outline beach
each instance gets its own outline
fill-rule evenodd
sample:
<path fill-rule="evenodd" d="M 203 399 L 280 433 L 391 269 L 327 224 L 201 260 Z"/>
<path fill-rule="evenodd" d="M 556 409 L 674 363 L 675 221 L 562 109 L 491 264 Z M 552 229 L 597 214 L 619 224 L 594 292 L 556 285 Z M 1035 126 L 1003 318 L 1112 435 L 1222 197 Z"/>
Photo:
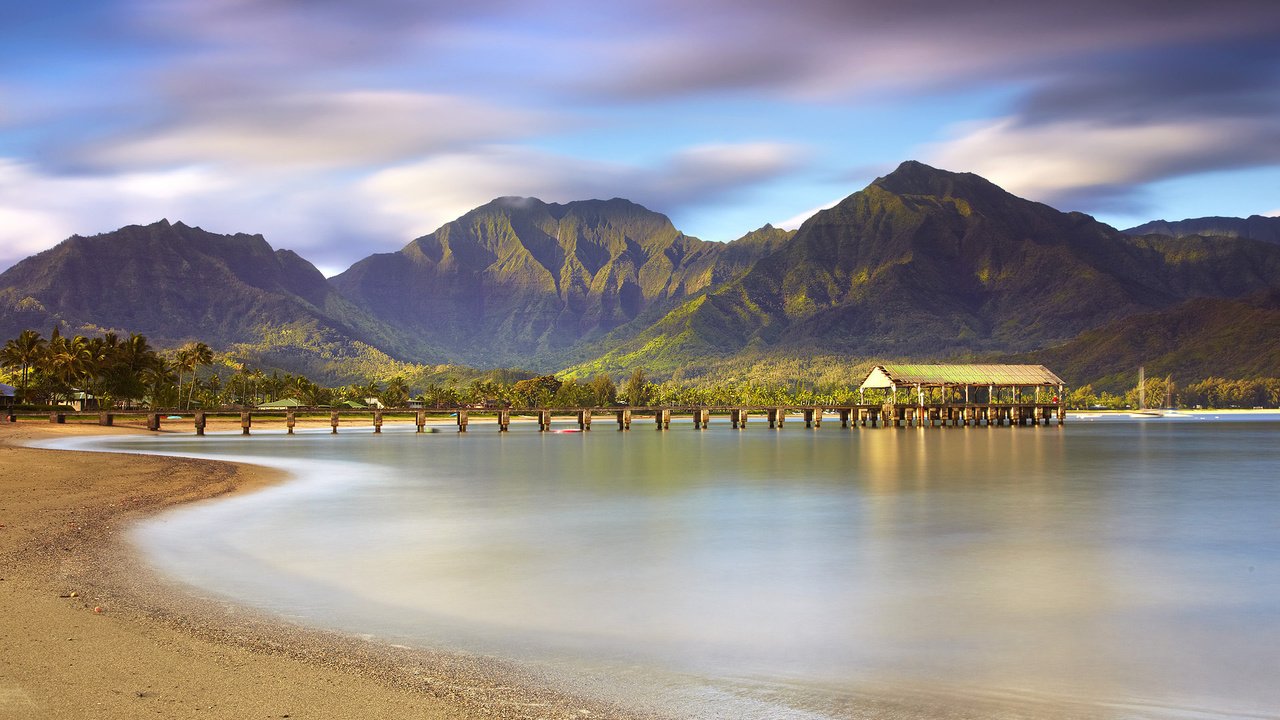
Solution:
<path fill-rule="evenodd" d="M 623 717 L 617 710 L 575 698 L 548 685 L 549 681 L 498 660 L 386 646 L 348 635 L 301 628 L 277 618 L 259 616 L 217 598 L 203 598 L 151 572 L 123 536 L 130 523 L 178 504 L 250 491 L 285 479 L 277 471 L 226 462 L 26 448 L 22 444 L 66 435 L 143 432 L 140 428 L 27 422 L 0 424 L 0 644 L 0 718 L 94 717 L 309 718 L 327 717 L 504 718 Z"/>

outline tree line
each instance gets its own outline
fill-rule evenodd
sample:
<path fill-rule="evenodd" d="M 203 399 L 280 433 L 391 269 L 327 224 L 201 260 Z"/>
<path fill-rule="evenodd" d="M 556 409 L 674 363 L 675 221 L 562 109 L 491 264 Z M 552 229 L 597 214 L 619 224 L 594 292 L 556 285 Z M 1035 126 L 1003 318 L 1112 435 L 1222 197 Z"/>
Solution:
<path fill-rule="evenodd" d="M 1233 379 L 1214 377 L 1180 385 L 1167 378 L 1145 378 L 1145 403 L 1147 407 L 1200 408 L 1220 409 L 1265 407 L 1270 408 L 1280 407 L 1280 378 Z M 1074 409 L 1125 409 L 1138 408 L 1141 401 L 1137 386 L 1122 393 L 1095 390 L 1092 385 L 1084 385 L 1071 391 L 1066 399 L 1068 407 Z"/>
<path fill-rule="evenodd" d="M 6 382 L 15 386 L 17 403 L 31 407 L 67 406 L 78 398 L 90 398 L 100 407 L 146 407 L 175 409 L 249 407 L 287 398 L 313 408 L 351 403 L 364 405 L 373 399 L 389 407 L 405 407 L 411 399 L 432 408 L 482 407 L 605 407 L 623 403 L 633 406 L 835 406 L 884 401 L 883 392 L 859 395 L 856 382 L 815 384 L 793 381 L 762 381 L 731 378 L 709 384 L 694 385 L 671 379 L 655 383 L 639 367 L 619 383 L 603 372 L 581 380 L 505 369 L 465 382 L 448 379 L 414 387 L 404 375 L 328 388 L 301 375 L 252 368 L 232 354 L 215 352 L 204 342 L 190 342 L 178 348 L 158 350 L 142 335 L 65 336 L 56 327 L 47 339 L 35 330 L 23 331 L 0 347 L 0 363 Z M 1165 405 L 1214 408 L 1280 406 L 1280 378 L 1238 379 L 1210 378 L 1174 387 L 1170 378 L 1146 378 L 1147 406 Z M 1137 387 L 1122 394 L 1095 391 L 1090 384 L 1071 390 L 1063 400 L 1071 409 L 1138 407 Z M 1044 390 L 1039 401 L 1057 400 L 1056 391 Z M 929 401 L 943 400 L 940 390 L 932 390 Z M 947 400 L 963 400 L 951 390 Z"/>

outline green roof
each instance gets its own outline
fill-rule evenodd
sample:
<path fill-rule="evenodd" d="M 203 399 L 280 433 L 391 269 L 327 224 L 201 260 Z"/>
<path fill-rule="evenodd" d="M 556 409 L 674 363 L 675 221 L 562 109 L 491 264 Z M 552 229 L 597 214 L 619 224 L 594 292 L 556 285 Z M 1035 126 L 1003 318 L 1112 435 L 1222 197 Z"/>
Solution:
<path fill-rule="evenodd" d="M 296 399 L 292 398 L 284 398 L 275 401 L 261 404 L 256 407 L 259 409 L 283 409 L 303 406 L 303 403 Z"/>
<path fill-rule="evenodd" d="M 925 364 L 895 364 L 875 366 L 868 374 L 861 387 L 866 388 L 885 388 L 896 385 L 900 387 L 917 385 L 928 386 L 955 385 L 988 386 L 1022 386 L 1045 385 L 1056 386 L 1065 384 L 1058 376 L 1042 365 L 961 364 L 955 365 Z"/>

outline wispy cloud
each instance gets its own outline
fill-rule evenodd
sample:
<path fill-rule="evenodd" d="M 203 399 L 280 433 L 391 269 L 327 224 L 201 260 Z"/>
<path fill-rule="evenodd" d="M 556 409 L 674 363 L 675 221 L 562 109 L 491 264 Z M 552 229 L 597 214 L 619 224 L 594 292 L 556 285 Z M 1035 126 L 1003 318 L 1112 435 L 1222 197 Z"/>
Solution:
<path fill-rule="evenodd" d="M 832 0 L 619 0 L 614 3 L 408 0 L 102 0 L 92 3 L 36 3 L 0 27 L 0 256 L 45 247 L 73 232 L 95 232 L 164 215 L 229 231 L 261 232 L 334 268 L 432 229 L 496 195 L 535 195 L 551 201 L 622 195 L 673 215 L 732 218 L 743 227 L 714 231 L 720 238 L 861 186 L 861 173 L 833 179 L 840 168 L 896 163 L 912 154 L 948 169 L 978 172 L 1024 195 L 1073 209 L 1138 208 L 1154 182 L 1215 170 L 1279 164 L 1274 120 L 1280 106 L 1280 3 L 1251 0 L 1080 0 L 1074 3 Z M 866 121 L 866 106 L 884 111 L 880 126 Z"/>
<path fill-rule="evenodd" d="M 924 156 L 939 166 L 975 172 L 1020 195 L 1065 207 L 1076 207 L 1078 203 L 1117 202 L 1132 194 L 1133 188 L 1168 177 L 1230 167 L 1245 167 L 1280 162 L 1280 126 L 1263 119 L 1224 121 L 1171 120 L 1167 122 L 1137 125 L 1111 125 L 1079 120 L 1028 125 L 1009 118 L 965 128 L 955 140 L 927 149 Z"/>
<path fill-rule="evenodd" d="M 361 175 L 355 184 L 343 173 L 281 172 L 263 173 L 251 164 L 197 165 L 102 174 L 49 174 L 31 165 L 0 159 L 0 269 L 74 234 L 93 234 L 165 217 L 219 232 L 261 232 L 274 246 L 296 250 L 332 275 L 369 252 L 391 251 L 498 196 L 525 195 L 563 202 L 587 198 L 624 196 L 663 212 L 729 199 L 791 170 L 804 149 L 769 142 L 689 147 L 648 165 L 599 162 L 512 146 L 488 146 L 461 152 L 435 154 L 426 159 Z"/>
<path fill-rule="evenodd" d="M 548 113 L 507 108 L 468 98 L 413 93 L 360 91 L 331 93 L 290 94 L 261 98 L 222 98 L 185 105 L 181 115 L 119 137 L 106 137 L 79 154 L 94 165 L 120 168 L 223 164 L 260 167 L 345 167 L 379 165 L 436 152 L 450 152 L 472 143 L 510 140 L 548 129 L 553 125 Z"/>
<path fill-rule="evenodd" d="M 1234 0 L 1209 5 L 1193 2 L 1083 0 L 1069 5 L 1000 0 L 983 3 L 982 7 L 942 0 L 913 0 L 893 3 L 808 0 L 788 2 L 717 0 L 695 3 L 669 1 L 627 4 L 633 15 L 643 18 L 602 65 L 594 65 L 594 87 L 607 94 L 642 97 L 720 90 L 768 89 L 807 96 L 828 96 L 871 91 L 896 93 L 1012 78 L 1032 80 L 1054 70 L 1064 61 L 1099 57 L 1108 53 L 1258 33 L 1260 28 L 1276 28 L 1280 12 L 1273 4 Z"/>
<path fill-rule="evenodd" d="M 668 213 L 688 206 L 719 201 L 790 171 L 804 154 L 804 149 L 775 143 L 736 144 L 690 147 L 648 166 L 608 163 L 556 155 L 517 146 L 496 146 L 476 152 L 438 156 L 419 162 L 379 172 L 362 183 L 363 195 L 383 211 L 403 218 L 406 235 L 419 236 L 498 196 L 535 196 L 552 203 L 591 198 L 609 198 L 621 195 L 659 211 Z"/>

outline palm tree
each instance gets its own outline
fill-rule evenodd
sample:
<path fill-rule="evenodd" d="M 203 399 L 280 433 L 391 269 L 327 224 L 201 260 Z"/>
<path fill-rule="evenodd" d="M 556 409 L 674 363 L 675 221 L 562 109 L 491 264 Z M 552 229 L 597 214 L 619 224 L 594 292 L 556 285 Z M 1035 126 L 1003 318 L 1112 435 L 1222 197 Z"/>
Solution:
<path fill-rule="evenodd" d="M 383 397 L 389 407 L 404 407 L 407 403 L 410 391 L 406 381 L 402 376 L 397 375 L 389 380 L 383 393 Z"/>
<path fill-rule="evenodd" d="M 85 389 L 87 393 L 98 399 L 100 408 L 108 406 L 113 402 L 113 388 L 110 379 L 119 360 L 121 346 L 118 336 L 114 333 L 108 332 L 100 338 L 85 339 L 85 365 L 83 377 L 86 385 Z"/>
<path fill-rule="evenodd" d="M 91 362 L 90 346 L 86 338 L 78 335 L 69 339 L 58 334 L 51 338 L 47 360 L 51 379 L 55 384 L 55 393 L 64 394 L 69 398 L 72 390 L 88 375 Z"/>
<path fill-rule="evenodd" d="M 211 349 L 206 343 L 194 341 L 186 344 L 177 351 L 175 357 L 176 363 L 179 369 L 179 388 L 181 388 L 183 371 L 188 371 L 192 373 L 190 388 L 187 400 L 187 408 L 189 409 L 194 391 L 197 368 L 212 364 L 213 354 Z M 179 401 L 181 404 L 181 397 L 179 393 Z"/>
<path fill-rule="evenodd" d="M 8 341 L 0 352 L 0 363 L 6 366 L 20 368 L 22 401 L 27 403 L 27 388 L 30 369 L 44 357 L 48 348 L 45 339 L 37 332 L 33 330 L 24 330 L 15 338 Z"/>
<path fill-rule="evenodd" d="M 174 384 L 176 379 L 174 370 L 177 366 L 172 366 L 161 358 L 157 358 L 157 363 L 143 368 L 139 375 L 139 380 L 149 391 L 152 407 L 159 407 L 163 405 L 161 401 L 162 396 L 173 392 L 175 388 Z M 180 394 L 180 383 L 177 387 Z"/>
<path fill-rule="evenodd" d="M 143 377 L 144 371 L 160 364 L 162 360 L 150 345 L 145 336 L 135 333 L 119 344 L 114 360 L 111 364 L 107 386 L 107 392 L 116 397 L 131 400 L 140 398 L 145 395 L 148 387 Z"/>

